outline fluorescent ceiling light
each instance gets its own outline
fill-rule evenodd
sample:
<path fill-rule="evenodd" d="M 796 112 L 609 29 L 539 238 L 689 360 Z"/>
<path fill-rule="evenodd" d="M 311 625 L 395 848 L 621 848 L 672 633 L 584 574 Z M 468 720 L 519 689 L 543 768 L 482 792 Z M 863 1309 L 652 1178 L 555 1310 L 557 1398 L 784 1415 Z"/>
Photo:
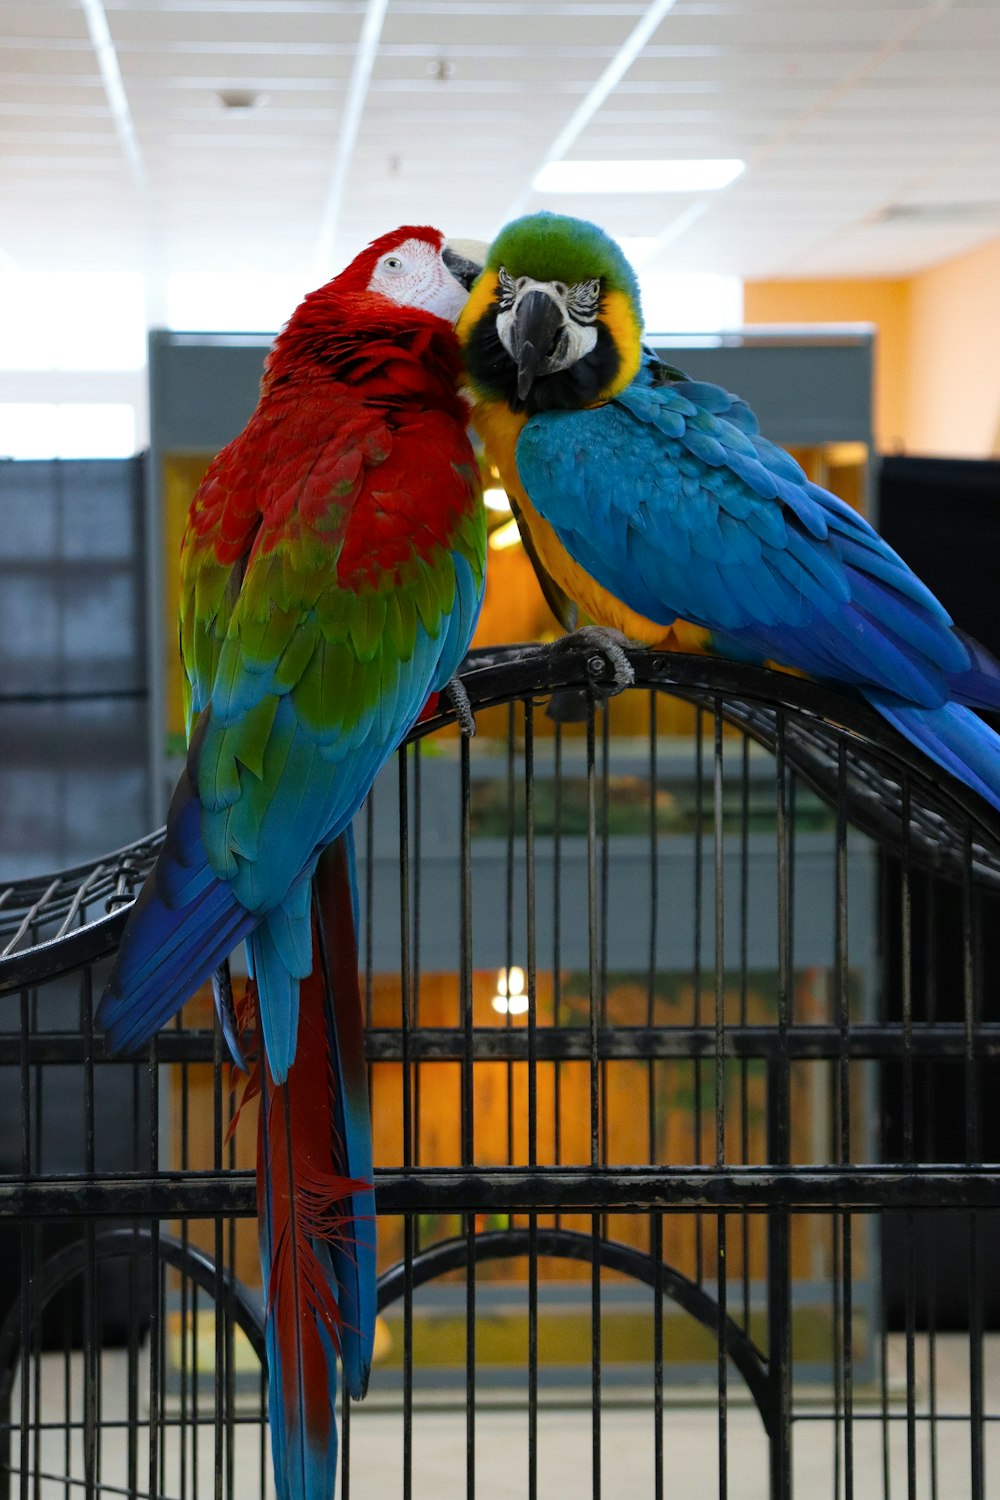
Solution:
<path fill-rule="evenodd" d="M 561 160 L 580 136 L 627 73 L 674 4 L 676 0 L 649 0 L 648 7 L 622 45 L 584 97 L 549 148 L 544 159 L 545 163 Z M 529 193 L 525 191 L 519 194 L 500 222 L 505 222 L 518 216 L 523 212 Z"/>
<path fill-rule="evenodd" d="M 146 175 L 134 121 L 123 82 L 118 56 L 109 28 L 103 0 L 80 0 L 97 59 L 108 103 L 122 147 L 136 183 L 142 192 L 146 189 Z"/>
<path fill-rule="evenodd" d="M 325 281 L 331 274 L 331 265 L 347 178 L 353 157 L 389 0 L 368 0 L 343 107 L 340 115 L 333 166 L 321 222 L 315 262 L 317 281 Z"/>
<path fill-rule="evenodd" d="M 634 193 L 699 192 L 721 189 L 733 181 L 744 169 L 745 163 L 738 159 L 697 159 L 615 160 L 599 161 L 574 159 L 548 162 L 538 173 L 533 182 L 534 191 L 542 193 L 599 193 L 622 192 Z"/>

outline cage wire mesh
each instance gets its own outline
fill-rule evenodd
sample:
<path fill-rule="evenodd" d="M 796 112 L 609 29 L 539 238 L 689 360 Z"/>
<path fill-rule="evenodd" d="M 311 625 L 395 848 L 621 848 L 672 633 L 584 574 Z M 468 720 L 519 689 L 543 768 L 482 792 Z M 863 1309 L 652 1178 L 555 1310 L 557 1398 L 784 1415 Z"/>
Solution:
<path fill-rule="evenodd" d="M 383 775 L 360 819 L 361 947 L 376 1148 L 381 1324 L 369 1399 L 342 1411 L 341 1496 L 597 1497 L 984 1496 L 996 1458 L 995 1277 L 997 1182 L 990 1115 L 1000 1029 L 985 975 L 996 925 L 1000 827 L 988 808 L 922 760 L 869 712 L 802 680 L 718 662 L 635 653 L 636 687 L 605 703 L 594 692 L 604 664 L 565 653 L 513 651 L 474 655 L 464 677 L 481 729 L 472 744 L 439 718 L 422 725 Z M 272 1494 L 252 1173 L 255 1121 L 229 1132 L 239 1093 L 206 999 L 197 996 L 141 1061 L 107 1059 L 92 1016 L 132 896 L 159 845 L 155 836 L 85 868 L 0 889 L 0 1064 L 3 1068 L 0 1200 L 0 1493 L 14 1495 L 240 1496 Z M 580 710 L 581 723 L 553 723 L 545 711 L 551 695 Z"/>

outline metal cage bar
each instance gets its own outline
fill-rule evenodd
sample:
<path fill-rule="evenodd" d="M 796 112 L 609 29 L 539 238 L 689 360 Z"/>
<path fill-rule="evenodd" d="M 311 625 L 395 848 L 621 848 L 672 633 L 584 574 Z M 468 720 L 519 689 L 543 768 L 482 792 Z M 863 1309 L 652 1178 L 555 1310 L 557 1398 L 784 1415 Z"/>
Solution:
<path fill-rule="evenodd" d="M 498 1495 L 495 1465 L 518 1474 L 517 1493 L 741 1495 L 987 1495 L 998 1415 L 990 1361 L 999 1316 L 987 1267 L 998 1245 L 995 1129 L 985 1106 L 1000 1058 L 1000 1024 L 989 979 L 1000 867 L 1000 821 L 967 790 L 944 779 L 868 710 L 800 679 L 708 660 L 635 652 L 636 688 L 607 702 L 602 659 L 533 649 L 473 654 L 463 678 L 484 728 L 475 743 L 450 738 L 446 714 L 419 726 L 359 820 L 366 1034 L 377 1136 L 385 1356 L 365 1406 L 342 1412 L 342 1493 Z M 269 1492 L 261 1298 L 241 1221 L 254 1214 L 254 1191 L 220 1036 L 196 1006 L 163 1032 L 144 1061 L 107 1059 L 92 1011 L 131 898 L 159 847 L 156 835 L 87 866 L 0 889 L 0 1059 L 13 1101 L 0 1177 L 0 1245 L 12 1293 L 0 1323 L 0 1471 L 9 1494 L 238 1495 Z M 428 1490 L 428 1451 L 443 1431 L 455 1460 Z M 935 1261 L 938 1244 L 950 1245 L 949 1282 Z"/>

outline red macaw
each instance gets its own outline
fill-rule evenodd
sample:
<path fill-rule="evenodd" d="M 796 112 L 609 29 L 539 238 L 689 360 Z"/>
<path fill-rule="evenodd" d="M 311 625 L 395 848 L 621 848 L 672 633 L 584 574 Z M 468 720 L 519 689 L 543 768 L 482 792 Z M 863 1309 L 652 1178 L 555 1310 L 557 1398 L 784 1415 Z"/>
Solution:
<path fill-rule="evenodd" d="M 405 226 L 377 240 L 295 310 L 267 357 L 257 408 L 243 432 L 213 461 L 192 504 L 182 551 L 181 647 L 188 689 L 189 754 L 169 812 L 164 846 L 132 910 L 98 1015 L 112 1050 L 136 1050 L 246 938 L 256 998 L 260 1110 L 258 1201 L 267 1322 L 272 1446 L 278 1494 L 298 1500 L 331 1500 L 336 1476 L 336 1358 L 341 1354 L 346 1387 L 357 1398 L 366 1388 L 376 1319 L 371 1137 L 355 943 L 357 896 L 350 824 L 381 766 L 397 747 L 431 693 L 446 687 L 468 648 L 484 595 L 485 525 L 477 463 L 467 435 L 460 355 L 452 326 L 477 268 L 449 250 L 436 228 Z M 234 1056 L 240 1061 L 240 1031 L 217 989 L 220 1014 Z"/>

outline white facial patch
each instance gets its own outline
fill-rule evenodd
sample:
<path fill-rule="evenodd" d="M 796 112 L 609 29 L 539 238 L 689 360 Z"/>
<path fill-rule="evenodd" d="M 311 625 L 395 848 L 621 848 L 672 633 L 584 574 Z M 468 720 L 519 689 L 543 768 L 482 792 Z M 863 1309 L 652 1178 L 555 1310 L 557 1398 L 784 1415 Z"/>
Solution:
<path fill-rule="evenodd" d="M 380 293 L 400 305 L 416 307 L 434 314 L 453 323 L 466 302 L 468 293 L 443 262 L 440 251 L 427 241 L 411 237 L 380 256 L 368 284 L 368 289 Z"/>
<path fill-rule="evenodd" d="M 597 328 L 593 321 L 581 325 L 570 313 L 570 300 L 575 290 L 561 283 L 536 281 L 529 277 L 522 277 L 513 282 L 507 277 L 507 286 L 501 281 L 500 309 L 496 322 L 497 333 L 503 346 L 516 362 L 518 358 L 514 329 L 517 310 L 525 295 L 533 291 L 545 294 L 557 305 L 562 318 L 563 326 L 556 349 L 539 367 L 539 374 L 551 374 L 570 367 L 593 350 L 597 341 Z"/>

